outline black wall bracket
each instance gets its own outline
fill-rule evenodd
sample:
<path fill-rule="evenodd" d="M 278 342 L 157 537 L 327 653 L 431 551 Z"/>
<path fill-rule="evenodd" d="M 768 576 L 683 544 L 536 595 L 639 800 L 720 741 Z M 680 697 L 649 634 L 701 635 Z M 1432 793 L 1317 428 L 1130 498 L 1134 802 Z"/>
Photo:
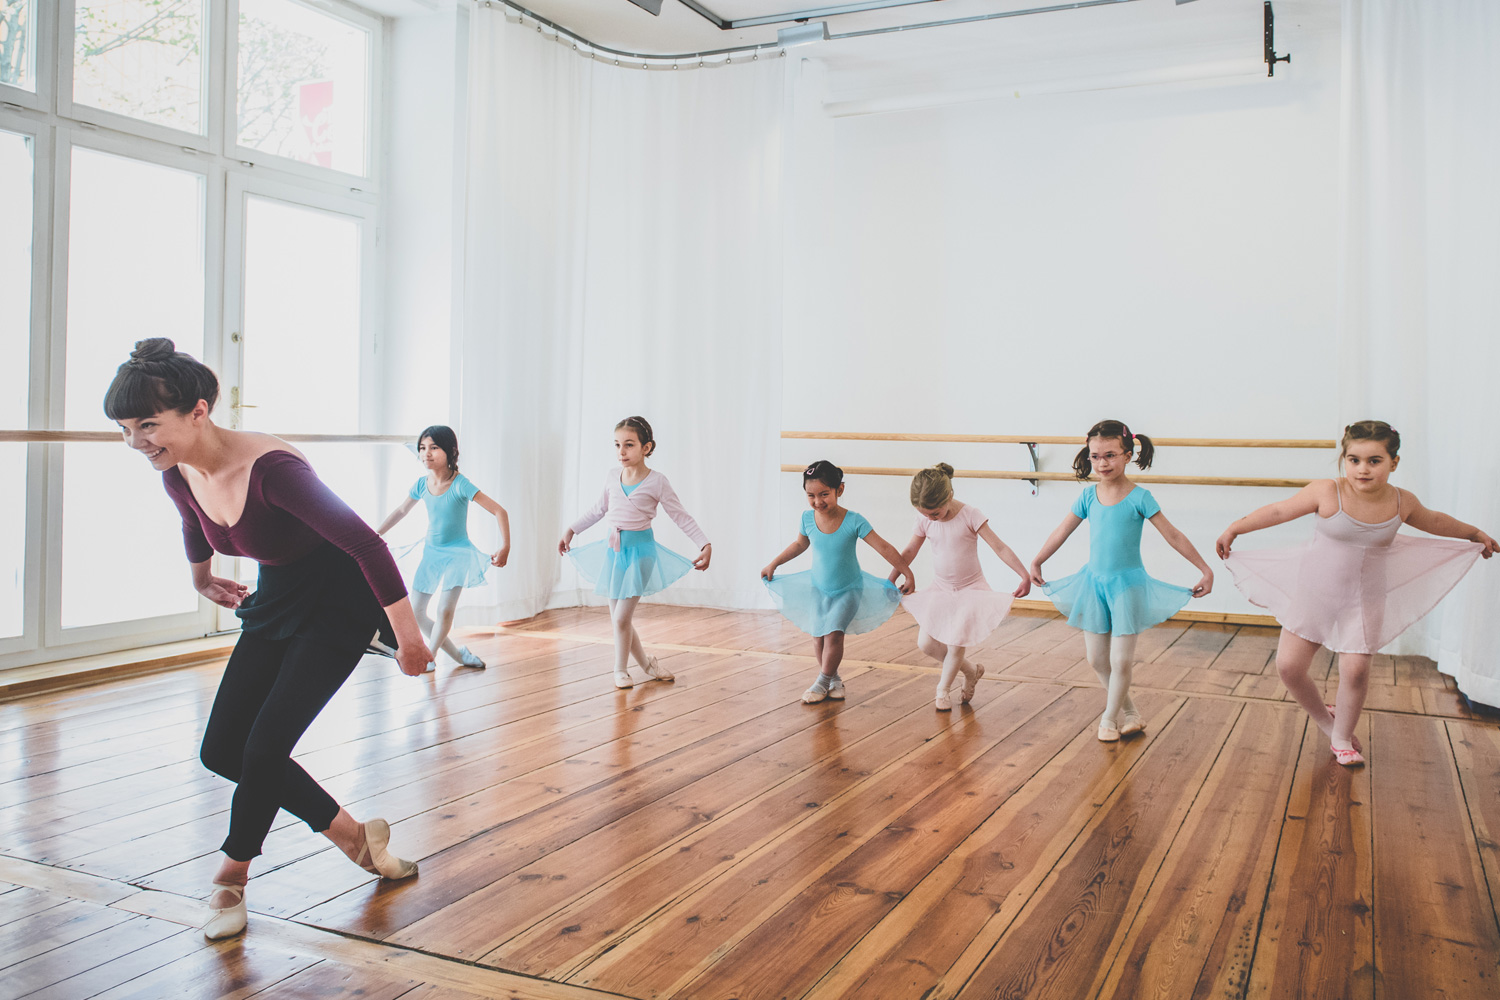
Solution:
<path fill-rule="evenodd" d="M 1271 0 L 1265 0 L 1264 7 L 1264 29 L 1263 33 L 1264 43 L 1264 59 L 1267 65 L 1267 77 L 1274 77 L 1275 63 L 1280 62 L 1285 62 L 1289 64 L 1291 60 L 1290 54 L 1278 56 L 1275 51 L 1274 34 L 1274 15 Z"/>

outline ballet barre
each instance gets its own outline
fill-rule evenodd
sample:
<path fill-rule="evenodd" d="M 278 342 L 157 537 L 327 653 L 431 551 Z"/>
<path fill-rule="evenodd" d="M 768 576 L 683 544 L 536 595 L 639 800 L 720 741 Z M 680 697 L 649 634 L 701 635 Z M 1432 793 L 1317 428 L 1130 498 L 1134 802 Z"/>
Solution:
<path fill-rule="evenodd" d="M 120 432 L 102 431 L 18 430 L 0 430 L 0 443 L 118 443 L 122 440 Z M 305 433 L 287 433 L 273 435 L 291 443 L 380 443 L 407 444 L 411 442 L 411 435 L 329 434 Z"/>
<path fill-rule="evenodd" d="M 1080 445 L 1081 441 L 1076 435 L 1064 437 L 1050 436 L 946 434 L 906 434 L 847 432 L 782 431 L 782 439 L 810 439 L 906 442 L 984 443 L 1034 445 Z M 1337 446 L 1336 441 L 1317 439 L 1220 439 L 1198 438 L 1161 438 L 1151 437 L 1154 447 L 1202 447 L 1320 449 L 1331 449 Z"/>
<path fill-rule="evenodd" d="M 1300 488 L 1313 481 L 1306 478 L 1258 478 L 1167 475 L 1132 472 L 1128 476 L 1135 483 L 1255 487 Z M 1038 480 L 1080 482 L 1094 482 L 1093 476 L 1081 481 L 1071 472 L 1051 472 L 1016 470 L 954 470 L 953 477 L 1026 481 L 1035 484 Z M 843 467 L 845 475 L 875 475 L 912 477 L 922 469 L 917 468 L 876 467 Z M 782 472 L 802 472 L 806 466 L 785 464 L 780 467 Z"/>

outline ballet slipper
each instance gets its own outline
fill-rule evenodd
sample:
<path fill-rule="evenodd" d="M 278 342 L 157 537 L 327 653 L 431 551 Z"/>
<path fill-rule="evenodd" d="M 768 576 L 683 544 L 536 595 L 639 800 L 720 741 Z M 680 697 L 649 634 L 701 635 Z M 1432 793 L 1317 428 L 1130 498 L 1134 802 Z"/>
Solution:
<path fill-rule="evenodd" d="M 978 681 L 985 675 L 985 667 L 981 664 L 975 662 L 972 666 L 972 672 L 966 671 L 964 675 L 964 682 L 961 693 L 961 700 L 963 704 L 969 704 L 976 690 Z"/>
<path fill-rule="evenodd" d="M 656 657 L 650 656 L 643 668 L 650 678 L 661 681 L 675 681 L 675 675 L 668 669 L 661 667 Z"/>
<path fill-rule="evenodd" d="M 1329 745 L 1337 764 L 1348 767 L 1365 763 L 1365 759 L 1358 750 L 1353 748 L 1343 749 Z"/>
<path fill-rule="evenodd" d="M 247 907 L 245 901 L 245 887 L 240 885 L 214 882 L 211 886 L 210 902 L 214 893 L 221 891 L 227 891 L 235 894 L 238 901 L 229 907 L 217 908 L 210 906 L 210 916 L 201 931 L 208 940 L 222 940 L 239 934 L 245 930 L 247 922 Z"/>
<path fill-rule="evenodd" d="M 383 819 L 373 819 L 363 823 L 364 842 L 354 862 L 365 870 L 391 880 L 405 879 L 418 871 L 418 863 L 397 858 L 387 850 L 390 836 L 390 825 Z"/>
<path fill-rule="evenodd" d="M 950 691 L 945 690 L 941 690 L 936 693 L 934 705 L 937 711 L 951 711 L 952 707 L 951 695 Z"/>
<path fill-rule="evenodd" d="M 1121 734 L 1114 721 L 1112 720 L 1101 719 L 1098 728 L 1097 735 L 1097 739 L 1102 742 L 1114 742 L 1119 740 Z"/>
<path fill-rule="evenodd" d="M 615 670 L 613 677 L 614 686 L 618 689 L 629 689 L 633 687 L 633 682 L 627 670 Z"/>
<path fill-rule="evenodd" d="M 845 700 L 846 694 L 844 683 L 840 677 L 836 676 L 831 679 L 828 685 L 827 692 L 827 696 L 829 700 Z"/>
<path fill-rule="evenodd" d="M 1143 732 L 1145 728 L 1143 720 L 1138 711 L 1132 709 L 1124 711 L 1119 721 L 1120 723 L 1118 729 L 1120 736 L 1132 735 Z"/>
<path fill-rule="evenodd" d="M 460 649 L 460 656 L 459 661 L 461 666 L 478 669 L 485 669 L 486 663 L 465 646 Z"/>

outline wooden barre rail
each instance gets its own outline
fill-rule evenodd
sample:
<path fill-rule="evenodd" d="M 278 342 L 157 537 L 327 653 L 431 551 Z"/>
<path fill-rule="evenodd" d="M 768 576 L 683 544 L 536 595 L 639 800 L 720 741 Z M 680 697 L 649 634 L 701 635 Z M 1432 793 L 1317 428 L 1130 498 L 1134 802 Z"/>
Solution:
<path fill-rule="evenodd" d="M 785 439 L 839 440 L 1021 444 L 1080 445 L 1080 437 L 944 434 L 893 434 L 854 432 L 830 432 L 783 431 L 780 436 Z M 1334 440 L 1293 439 L 1219 439 L 1197 438 L 1153 438 L 1152 442 L 1155 447 L 1211 447 L 1331 449 L 1338 445 Z"/>
<path fill-rule="evenodd" d="M 118 443 L 122 440 L 119 432 L 101 431 L 69 431 L 47 430 L 26 431 L 0 430 L 0 443 Z M 288 433 L 274 435 L 290 443 L 386 443 L 403 444 L 412 443 L 409 435 L 314 434 Z"/>
<path fill-rule="evenodd" d="M 1313 480 L 1304 478 L 1251 478 L 1165 475 L 1131 472 L 1128 477 L 1134 482 L 1153 484 L 1208 485 L 1217 486 L 1298 488 L 1308 485 Z M 1035 471 L 955 470 L 954 477 L 1009 480 L 1067 481 L 1081 482 L 1073 473 Z M 913 476 L 921 470 L 917 468 L 873 467 L 844 467 L 845 475 Z M 783 464 L 780 469 L 784 472 L 803 472 L 807 466 Z M 1090 477 L 1087 481 L 1097 481 Z"/>

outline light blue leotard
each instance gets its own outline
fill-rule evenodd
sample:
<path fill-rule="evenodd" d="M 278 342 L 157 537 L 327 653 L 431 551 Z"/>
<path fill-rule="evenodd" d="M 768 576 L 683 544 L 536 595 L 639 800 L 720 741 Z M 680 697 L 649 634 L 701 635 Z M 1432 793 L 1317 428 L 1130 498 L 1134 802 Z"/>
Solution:
<path fill-rule="evenodd" d="M 827 534 L 817 527 L 815 512 L 809 508 L 803 512 L 799 530 L 811 543 L 812 569 L 806 572 L 777 575 L 766 585 L 781 612 L 802 630 L 814 636 L 822 636 L 836 631 L 856 634 L 872 630 L 887 620 L 899 604 L 899 592 L 889 581 L 862 571 L 857 560 L 857 543 L 873 530 L 861 514 L 846 510 L 838 530 Z"/>
<path fill-rule="evenodd" d="M 421 561 L 414 576 L 413 591 L 430 594 L 457 587 L 472 587 L 484 582 L 488 557 L 473 545 L 467 531 L 468 506 L 480 491 L 465 476 L 456 473 L 446 491 L 436 495 L 429 492 L 425 475 L 418 480 L 409 492 L 410 498 L 424 501 L 428 517 L 428 529 Z"/>
<path fill-rule="evenodd" d="M 1132 635 L 1165 621 L 1184 606 L 1191 597 L 1191 590 L 1158 581 L 1147 574 L 1139 553 L 1144 522 L 1161 511 L 1151 492 L 1137 485 L 1120 502 L 1108 506 L 1098 500 L 1096 486 L 1090 485 L 1080 494 L 1070 512 L 1089 523 L 1090 557 L 1087 566 L 1078 573 L 1045 585 L 1044 591 L 1073 626 L 1095 634 Z"/>

